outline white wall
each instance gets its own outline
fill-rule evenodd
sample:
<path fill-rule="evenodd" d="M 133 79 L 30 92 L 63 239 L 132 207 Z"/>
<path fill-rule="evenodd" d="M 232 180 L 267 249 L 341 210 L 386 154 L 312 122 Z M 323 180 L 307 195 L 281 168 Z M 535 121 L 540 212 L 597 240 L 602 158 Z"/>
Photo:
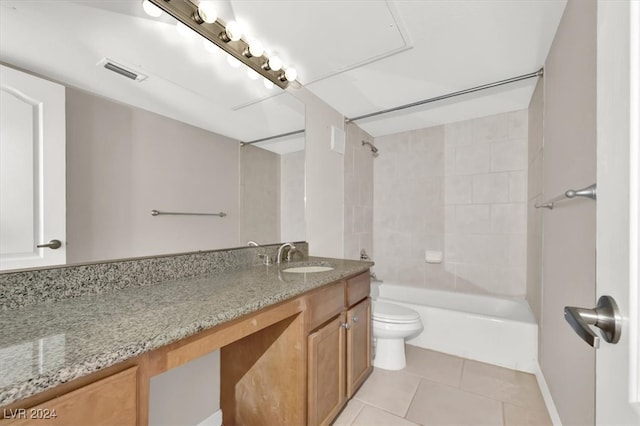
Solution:
<path fill-rule="evenodd" d="M 381 154 L 374 162 L 374 247 L 376 255 L 376 274 L 380 279 L 416 286 L 463 292 L 487 293 L 510 296 L 524 296 L 526 291 L 525 279 L 526 267 L 526 173 L 527 111 L 523 110 L 375 138 Z M 426 264 L 424 255 L 426 250 L 443 252 L 444 262 L 439 264 Z"/>
<path fill-rule="evenodd" d="M 239 143 L 234 140 L 142 110 L 70 88 L 67 93 L 67 262 L 78 262 L 239 246 Z M 185 212 L 226 212 L 226 218 L 211 216 L 150 216 L 151 209 Z"/>

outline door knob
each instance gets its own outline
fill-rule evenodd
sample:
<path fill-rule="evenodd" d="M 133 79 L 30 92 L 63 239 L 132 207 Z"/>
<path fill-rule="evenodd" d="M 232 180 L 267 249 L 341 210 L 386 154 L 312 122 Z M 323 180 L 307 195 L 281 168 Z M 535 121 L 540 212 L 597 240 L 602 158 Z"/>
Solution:
<path fill-rule="evenodd" d="M 593 325 L 599 328 L 602 336 L 606 342 L 614 344 L 618 342 L 621 334 L 622 319 L 617 305 L 614 299 L 610 296 L 601 296 L 598 301 L 596 308 L 590 309 L 566 306 L 564 309 L 564 317 L 574 330 L 582 339 L 593 347 L 599 348 L 600 339 L 589 326 Z"/>
<path fill-rule="evenodd" d="M 60 248 L 62 245 L 63 244 L 59 241 L 61 240 L 53 239 L 49 241 L 49 243 L 44 244 L 40 244 L 35 247 L 40 248 L 46 248 L 55 249 L 53 250 Z"/>

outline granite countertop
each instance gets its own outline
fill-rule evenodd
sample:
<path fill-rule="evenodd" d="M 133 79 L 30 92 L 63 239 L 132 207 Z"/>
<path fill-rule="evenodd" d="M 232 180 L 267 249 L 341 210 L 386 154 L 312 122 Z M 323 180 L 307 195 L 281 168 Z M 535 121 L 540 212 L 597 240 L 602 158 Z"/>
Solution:
<path fill-rule="evenodd" d="M 0 312 L 0 406 L 6 405 L 179 340 L 215 326 L 296 296 L 323 285 L 367 270 L 373 262 L 311 257 L 305 263 L 329 262 L 335 269 L 330 271 L 305 274 L 281 272 L 286 266 L 257 266 L 245 269 L 165 282 L 149 286 L 128 288 L 107 293 L 80 297 Z"/>

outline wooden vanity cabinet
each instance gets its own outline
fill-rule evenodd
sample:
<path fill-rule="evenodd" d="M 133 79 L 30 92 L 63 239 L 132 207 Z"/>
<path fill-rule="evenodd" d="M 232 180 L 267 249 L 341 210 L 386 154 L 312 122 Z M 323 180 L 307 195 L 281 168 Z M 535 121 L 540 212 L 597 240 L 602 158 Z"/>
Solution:
<path fill-rule="evenodd" d="M 326 425 L 331 423 L 347 402 L 372 371 L 371 360 L 371 322 L 370 277 L 368 271 L 355 277 L 331 285 L 316 293 L 309 296 L 310 310 L 315 301 L 322 299 L 322 310 L 330 315 L 323 318 L 312 315 L 310 325 L 323 324 L 311 332 L 308 339 L 308 425 Z M 340 297 L 336 296 L 339 289 L 341 293 Z"/>
<path fill-rule="evenodd" d="M 137 386 L 136 381 L 137 367 L 133 367 L 97 381 L 31 408 L 17 409 L 10 413 L 11 419 L 5 420 L 8 425 L 16 426 L 47 425 L 135 425 L 137 421 Z M 5 418 L 8 413 L 5 409 Z"/>
<path fill-rule="evenodd" d="M 328 424 L 342 408 L 346 400 L 345 388 L 346 366 L 346 328 L 344 327 L 346 315 L 344 312 L 308 336 L 308 425 Z"/>
<path fill-rule="evenodd" d="M 6 407 L 0 423 L 16 425 L 53 424 L 70 425 L 148 425 L 150 378 L 184 364 L 218 349 L 221 349 L 220 401 L 224 425 L 272 424 L 311 425 L 324 425 L 332 422 L 371 371 L 371 322 L 370 277 L 368 271 L 359 275 L 325 285 L 308 293 L 225 323 L 94 373 L 35 395 Z"/>
<path fill-rule="evenodd" d="M 349 325 L 346 334 L 347 373 L 346 380 L 346 398 L 350 399 L 368 376 L 372 370 L 371 359 L 371 338 L 372 334 L 371 305 L 371 299 L 367 298 L 350 309 L 346 312 L 347 322 Z"/>

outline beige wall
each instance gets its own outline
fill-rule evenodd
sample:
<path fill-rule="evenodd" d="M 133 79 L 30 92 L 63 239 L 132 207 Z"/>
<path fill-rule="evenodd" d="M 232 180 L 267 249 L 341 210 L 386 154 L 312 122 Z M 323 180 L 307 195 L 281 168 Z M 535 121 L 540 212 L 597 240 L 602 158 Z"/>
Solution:
<path fill-rule="evenodd" d="M 67 94 L 67 256 L 68 263 L 238 246 L 239 241 L 239 145 L 237 141 L 142 110 L 69 88 Z M 227 212 L 226 218 L 203 216 L 150 216 L 151 209 L 190 212 Z"/>
<path fill-rule="evenodd" d="M 250 240 L 263 244 L 276 243 L 280 241 L 280 198 L 281 194 L 280 187 L 281 180 L 280 173 L 280 156 L 270 151 L 250 145 L 244 145 L 240 150 L 240 243 L 244 244 Z"/>
<path fill-rule="evenodd" d="M 360 259 L 360 250 L 364 249 L 371 259 L 376 260 L 373 251 L 373 169 L 375 160 L 369 146 L 363 146 L 361 142 L 363 140 L 373 143 L 374 138 L 351 122 L 347 125 L 346 138 L 346 146 L 344 160 L 345 183 L 344 202 L 344 257 L 351 259 Z"/>
<path fill-rule="evenodd" d="M 525 210 L 526 182 L 527 111 L 523 110 L 375 138 L 381 154 L 374 162 L 374 247 L 376 254 L 376 274 L 382 279 L 409 285 L 463 292 L 486 293 L 513 296 L 525 296 L 526 214 Z M 444 262 L 437 264 L 424 262 L 426 250 L 443 252 Z"/>
<path fill-rule="evenodd" d="M 564 425 L 590 425 L 594 423 L 595 354 L 593 349 L 583 342 L 572 330 L 563 318 L 563 308 L 567 305 L 590 307 L 595 305 L 595 218 L 596 204 L 587 198 L 561 202 L 552 211 L 543 211 L 542 274 L 542 315 L 540 333 L 540 364 L 561 419 Z M 544 100 L 543 199 L 551 198 L 568 190 L 590 185 L 596 181 L 596 2 L 592 0 L 569 0 L 545 65 Z"/>

